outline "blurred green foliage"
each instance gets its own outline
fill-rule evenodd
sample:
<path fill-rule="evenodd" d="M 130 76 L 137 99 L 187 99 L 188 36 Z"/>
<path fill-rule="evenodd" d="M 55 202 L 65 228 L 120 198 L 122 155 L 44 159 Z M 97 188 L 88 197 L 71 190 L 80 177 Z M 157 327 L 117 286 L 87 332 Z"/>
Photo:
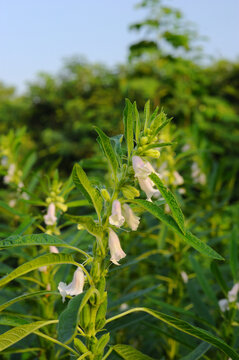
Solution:
<path fill-rule="evenodd" d="M 120 266 L 121 277 L 112 268 L 109 279 L 109 291 L 111 299 L 108 310 L 113 314 L 117 307 L 145 304 L 201 326 L 212 329 L 231 346 L 239 347 L 238 320 L 233 326 L 230 315 L 220 314 L 213 292 L 218 300 L 225 297 L 224 280 L 230 289 L 238 279 L 238 265 L 233 262 L 232 244 L 238 236 L 238 231 L 234 225 L 238 220 L 239 210 L 239 90 L 239 63 L 222 60 L 205 64 L 197 44 L 197 34 L 185 25 L 182 14 L 158 0 L 145 0 L 139 6 L 148 9 L 147 18 L 130 26 L 132 30 L 140 31 L 142 35 L 139 41 L 130 46 L 128 62 L 112 69 L 98 64 L 91 64 L 80 58 L 69 59 L 57 75 L 40 74 L 36 80 L 29 84 L 24 94 L 18 96 L 13 88 L 0 83 L 0 134 L 7 134 L 10 129 L 27 128 L 24 143 L 24 153 L 18 166 L 22 168 L 27 158 L 26 153 L 37 154 L 35 167 L 40 170 L 26 179 L 26 186 L 31 192 L 32 206 L 29 211 L 34 214 L 34 205 L 43 206 L 39 199 L 44 200 L 44 194 L 38 184 L 46 180 L 43 175 L 47 169 L 51 175 L 59 161 L 61 177 L 68 176 L 74 163 L 88 157 L 83 167 L 98 170 L 97 177 L 104 178 L 104 163 L 95 144 L 96 135 L 92 125 L 100 126 L 110 137 L 123 132 L 121 120 L 125 98 L 135 101 L 141 111 L 147 99 L 151 99 L 152 107 L 161 106 L 169 117 L 173 117 L 171 130 L 165 131 L 163 141 L 178 141 L 172 148 L 162 151 L 158 164 L 159 169 L 163 161 L 168 161 L 171 168 L 176 169 L 183 176 L 186 193 L 182 195 L 173 181 L 169 183 L 182 207 L 187 221 L 187 227 L 193 230 L 196 235 L 216 248 L 226 259 L 225 264 L 211 266 L 208 260 L 195 256 L 196 260 L 189 258 L 188 247 L 180 243 L 162 224 L 148 216 L 142 220 L 141 232 L 135 234 L 133 241 L 128 233 L 122 234 L 124 247 L 129 255 L 127 264 Z M 113 329 L 116 342 L 126 342 L 135 346 L 152 357 L 163 359 L 180 359 L 201 344 L 192 338 L 164 325 L 160 326 L 147 315 L 133 315 L 126 321 L 135 325 L 127 328 L 123 320 Z M 3 237 L 22 224 L 16 211 L 24 211 L 27 201 L 21 200 L 17 210 L 4 207 L 1 216 L 3 222 L 11 215 L 8 226 L 2 224 L 1 233 Z M 84 250 L 89 248 L 90 238 L 70 227 L 63 234 L 63 238 L 72 240 Z M 191 165 L 198 163 L 198 172 L 205 175 L 205 182 L 196 181 L 192 177 Z M 6 196 L 5 187 L 0 193 L 1 200 L 8 202 L 14 198 L 17 190 L 13 188 Z M 8 256 L 1 260 L 12 267 L 16 267 L 16 256 L 8 263 Z M 207 359 L 226 359 L 212 351 Z M 189 281 L 182 280 L 182 272 L 187 272 Z M 146 288 L 151 294 L 137 295 Z M 27 314 L 32 307 L 31 303 L 25 305 Z M 22 251 L 22 262 L 29 256 Z M 84 209 L 77 208 L 76 213 L 84 213 Z M 4 294 L 3 299 L 11 298 L 10 294 Z M 77 195 L 68 201 L 78 201 Z M 25 359 L 35 359 L 34 355 Z M 94 162 L 90 160 L 95 153 Z M 197 265 L 200 260 L 201 270 Z M 35 308 L 35 315 L 40 316 Z M 37 199 L 34 204 L 34 193 Z M 18 291 L 17 286 L 12 291 Z"/>

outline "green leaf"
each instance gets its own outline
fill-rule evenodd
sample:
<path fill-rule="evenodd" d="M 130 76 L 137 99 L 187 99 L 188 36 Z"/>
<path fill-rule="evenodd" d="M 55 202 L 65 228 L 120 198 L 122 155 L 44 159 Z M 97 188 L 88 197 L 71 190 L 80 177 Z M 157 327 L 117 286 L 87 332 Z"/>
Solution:
<path fill-rule="evenodd" d="M 59 340 L 64 343 L 69 343 L 77 333 L 77 327 L 79 319 L 79 314 L 81 306 L 82 300 L 85 294 L 83 293 L 82 293 L 72 298 L 68 303 L 67 307 L 61 314 L 59 318 L 58 331 Z"/>
<path fill-rule="evenodd" d="M 20 301 L 25 300 L 29 298 L 36 297 L 44 295 L 53 295 L 60 296 L 60 294 L 59 292 L 47 291 L 38 291 L 38 292 L 26 294 L 22 295 L 8 301 L 3 304 L 0 305 L 0 312 L 2 311 L 13 304 Z"/>
<path fill-rule="evenodd" d="M 97 132 L 99 136 L 100 144 L 105 155 L 110 165 L 112 173 L 114 174 L 114 178 L 116 179 L 117 175 L 118 163 L 116 155 L 111 144 L 110 139 L 101 129 L 95 126 L 96 127 L 94 127 Z"/>
<path fill-rule="evenodd" d="M 222 351 L 227 355 L 233 359 L 231 360 L 239 360 L 239 354 L 231 347 L 222 340 L 209 332 L 205 330 L 198 327 L 192 325 L 182 320 L 178 319 L 174 317 L 160 312 L 146 308 L 134 308 L 123 313 L 115 316 L 109 319 L 107 319 L 106 323 L 116 320 L 121 317 L 131 313 L 140 311 L 145 312 L 151 315 L 165 323 L 183 332 L 202 340 L 216 347 Z"/>
<path fill-rule="evenodd" d="M 146 135 L 146 129 L 147 129 L 149 125 L 150 113 L 150 100 L 148 100 L 145 105 L 144 110 L 144 122 L 145 120 L 144 127 L 144 132 Z"/>
<path fill-rule="evenodd" d="M 189 354 L 180 359 L 181 360 L 197 360 L 201 359 L 201 358 L 211 347 L 211 345 L 207 343 L 203 342 L 198 346 Z"/>
<path fill-rule="evenodd" d="M 103 204 L 103 200 L 101 196 L 99 191 L 92 186 L 86 174 L 82 168 L 79 164 L 75 164 L 73 170 L 72 175 L 74 184 L 78 187 L 83 194 L 88 200 L 89 202 L 93 204 L 97 213 L 99 220 L 101 217 L 101 212 Z"/>
<path fill-rule="evenodd" d="M 148 145 L 143 148 L 143 152 L 144 152 L 150 149 L 163 147 L 167 146 L 171 146 L 177 143 L 175 142 L 162 142 L 160 143 L 155 143 Z"/>
<path fill-rule="evenodd" d="M 127 98 L 126 100 L 126 104 L 123 115 L 124 129 L 125 136 L 127 144 L 128 155 L 128 159 L 130 158 L 134 145 L 134 131 L 133 133 L 134 127 L 133 107 L 133 106 L 129 100 Z"/>
<path fill-rule="evenodd" d="M 84 292 L 72 298 L 69 302 L 66 309 L 62 312 L 59 318 L 58 334 L 59 336 L 60 341 L 64 343 L 69 343 L 74 337 L 77 333 L 77 327 L 79 320 L 79 316 L 82 309 L 92 295 L 95 291 L 95 288 L 91 287 L 92 288 L 89 288 L 87 292 Z"/>
<path fill-rule="evenodd" d="M 135 101 L 133 104 L 133 114 L 135 126 L 135 133 L 136 143 L 140 142 L 139 141 L 141 129 L 141 126 L 139 114 L 136 103 Z"/>
<path fill-rule="evenodd" d="M 156 186 L 168 204 L 173 216 L 181 231 L 185 234 L 184 217 L 182 212 L 174 196 L 170 190 L 166 188 L 160 179 L 156 174 L 153 173 L 149 176 Z"/>
<path fill-rule="evenodd" d="M 220 255 L 214 250 L 195 236 L 190 232 L 186 230 L 185 236 L 182 232 L 173 218 L 169 215 L 164 213 L 162 209 L 153 203 L 150 202 L 145 200 L 139 199 L 135 199 L 130 201 L 137 204 L 140 206 L 151 213 L 153 215 L 164 223 L 172 230 L 182 239 L 188 244 L 204 255 L 205 255 L 211 258 L 220 260 L 224 260 L 222 256 Z"/>
<path fill-rule="evenodd" d="M 15 328 L 11 329 L 0 336 L 0 351 L 2 351 L 10 346 L 11 346 L 27 336 L 42 327 L 51 324 L 58 322 L 57 320 L 49 320 L 45 321 L 38 321 L 33 323 L 15 327 Z"/>
<path fill-rule="evenodd" d="M 0 286 L 2 286 L 15 279 L 31 271 L 39 268 L 39 267 L 58 264 L 72 264 L 78 266 L 78 263 L 74 261 L 73 257 L 71 255 L 62 253 L 58 254 L 52 253 L 50 254 L 46 254 L 32 260 L 28 262 L 23 264 L 11 272 L 11 273 L 0 279 Z"/>
<path fill-rule="evenodd" d="M 55 246 L 68 248 L 73 250 L 83 252 L 77 248 L 66 243 L 64 241 L 57 237 L 52 235 L 46 234 L 31 234 L 33 235 L 15 236 L 11 236 L 4 240 L 1 240 L 0 244 L 0 248 L 4 248 L 22 246 L 31 246 L 40 245 L 44 246 L 45 245 L 49 246 L 53 245 Z"/>
<path fill-rule="evenodd" d="M 154 359 L 150 357 L 146 355 L 145 355 L 139 351 L 128 345 L 123 345 L 120 344 L 113 346 L 113 350 L 125 360 L 152 360 Z"/>
<path fill-rule="evenodd" d="M 231 234 L 230 241 L 230 248 L 229 250 L 230 254 L 230 258 L 229 260 L 230 266 L 235 284 L 238 278 L 238 255 L 237 246 L 238 230 L 237 226 L 234 226 L 234 227 Z"/>
<path fill-rule="evenodd" d="M 68 214 L 66 214 L 65 217 L 75 223 L 80 224 L 91 234 L 98 237 L 103 231 L 103 227 L 95 222 L 92 217 L 88 216 L 76 216 Z"/>

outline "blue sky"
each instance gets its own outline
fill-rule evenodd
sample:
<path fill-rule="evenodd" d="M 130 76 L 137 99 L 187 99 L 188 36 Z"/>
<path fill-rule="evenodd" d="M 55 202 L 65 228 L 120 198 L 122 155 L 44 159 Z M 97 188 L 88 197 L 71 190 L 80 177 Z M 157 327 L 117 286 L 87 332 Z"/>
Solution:
<path fill-rule="evenodd" d="M 139 37 L 128 31 L 128 25 L 143 18 L 145 13 L 141 10 L 135 10 L 134 5 L 139 1 L 135 0 L 21 0 L 0 0 L 0 42 L 1 46 L 0 63 L 0 80 L 10 85 L 15 85 L 22 92 L 25 88 L 25 83 L 34 79 L 39 71 L 55 73 L 60 69 L 63 63 L 63 59 L 75 55 L 82 55 L 92 62 L 102 62 L 111 66 L 125 61 L 127 54 L 127 46 Z M 200 35 L 207 36 L 209 40 L 204 44 L 205 52 L 218 58 L 222 57 L 234 60 L 239 56 L 238 41 L 239 25 L 238 21 L 239 7 L 239 0 L 168 0 L 168 4 L 180 9 L 185 14 L 185 18 L 195 24 Z"/>

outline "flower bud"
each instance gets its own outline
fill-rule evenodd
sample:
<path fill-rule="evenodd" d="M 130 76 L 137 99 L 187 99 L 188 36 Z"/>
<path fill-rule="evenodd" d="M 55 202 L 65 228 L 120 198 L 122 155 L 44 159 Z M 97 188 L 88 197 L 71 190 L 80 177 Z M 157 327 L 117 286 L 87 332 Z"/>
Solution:
<path fill-rule="evenodd" d="M 147 136 L 143 136 L 140 140 L 140 144 L 142 145 L 146 145 L 148 142 L 148 137 Z"/>
<path fill-rule="evenodd" d="M 77 224 L 77 229 L 80 230 L 84 230 L 84 226 L 80 224 Z"/>
<path fill-rule="evenodd" d="M 106 202 L 110 202 L 111 199 L 109 194 L 107 190 L 105 189 L 101 189 L 101 194 L 104 199 Z"/>
<path fill-rule="evenodd" d="M 107 333 L 103 335 L 102 336 L 98 341 L 97 347 L 96 349 L 96 353 L 100 355 L 102 354 L 103 356 L 104 350 L 110 339 L 110 333 Z"/>
<path fill-rule="evenodd" d="M 87 331 L 91 322 L 91 312 L 90 305 L 87 303 L 86 303 L 80 313 L 80 326 L 86 331 Z"/>
<path fill-rule="evenodd" d="M 84 343 L 78 338 L 76 336 L 74 339 L 74 345 L 76 349 L 81 353 L 79 354 L 83 354 L 87 352 L 88 352 L 88 350 Z"/>
<path fill-rule="evenodd" d="M 145 150 L 145 154 L 144 152 L 145 156 L 146 156 L 154 158 L 157 158 L 155 159 L 159 158 L 160 154 L 159 150 L 154 149 L 150 149 L 146 151 Z"/>
<path fill-rule="evenodd" d="M 122 190 L 123 196 L 127 199 L 135 199 L 133 198 L 138 197 L 140 196 L 140 192 L 134 187 L 129 185 L 125 185 L 121 190 Z"/>
<path fill-rule="evenodd" d="M 68 208 L 67 205 L 60 202 L 57 202 L 56 205 L 58 208 L 64 212 L 66 212 Z"/>
<path fill-rule="evenodd" d="M 96 330 L 102 329 L 105 324 L 106 318 L 105 320 L 107 309 L 107 294 L 105 291 L 105 298 L 103 302 L 99 307 L 98 312 L 97 310 L 96 321 Z"/>

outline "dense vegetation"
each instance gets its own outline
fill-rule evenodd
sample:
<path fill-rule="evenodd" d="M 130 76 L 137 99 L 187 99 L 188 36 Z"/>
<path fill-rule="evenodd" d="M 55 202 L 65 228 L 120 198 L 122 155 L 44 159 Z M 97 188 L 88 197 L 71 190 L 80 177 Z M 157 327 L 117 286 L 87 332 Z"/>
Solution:
<path fill-rule="evenodd" d="M 210 246 L 226 260 L 220 261 L 206 257 L 181 240 L 182 236 L 138 202 L 134 202 L 134 211 L 143 218 L 137 231 L 120 231 L 120 240 L 127 257 L 121 261 L 121 267 L 111 266 L 107 275 L 108 318 L 134 307 L 146 307 L 181 320 L 208 331 L 238 352 L 239 348 L 237 285 L 239 281 L 238 254 L 239 179 L 239 116 L 239 63 L 222 60 L 207 65 L 201 60 L 203 52 L 196 48 L 197 37 L 192 30 L 186 28 L 181 14 L 158 1 L 148 0 L 140 4 L 149 11 L 146 19 L 131 26 L 131 30 L 142 31 L 142 38 L 130 47 L 128 62 L 113 69 L 74 58 L 65 63 L 58 75 L 42 74 L 30 84 L 24 94 L 18 96 L 13 88 L 0 84 L 0 172 L 1 176 L 0 205 L 0 236 L 4 245 L 0 255 L 1 263 L 0 272 L 3 277 L 26 262 L 49 253 L 46 240 L 40 246 L 36 239 L 27 247 L 7 247 L 5 238 L 47 233 L 48 244 L 57 245 L 50 237 L 57 237 L 69 245 L 95 256 L 92 231 L 85 222 L 77 230 L 73 216 L 95 216 L 84 190 L 70 174 L 75 163 L 84 168 L 94 187 L 108 203 L 106 189 L 111 193 L 115 185 L 112 181 L 112 170 L 99 148 L 95 126 L 111 137 L 110 143 L 119 161 L 128 165 L 127 174 L 130 180 L 120 187 L 122 198 L 131 200 L 139 196 L 138 189 L 132 178 L 132 171 L 127 160 L 132 154 L 123 142 L 124 124 L 132 105 L 129 101 L 122 117 L 126 98 L 137 104 L 141 119 L 147 120 L 150 99 L 152 112 L 158 105 L 162 127 L 153 142 L 150 131 L 134 136 L 134 153 L 150 161 L 164 184 L 173 193 L 185 216 L 185 227 L 204 243 Z M 185 325 L 171 326 L 170 321 L 162 321 L 146 313 L 133 313 L 107 325 L 106 330 L 111 332 L 110 345 L 128 344 L 147 355 L 132 354 L 127 358 L 118 347 L 109 355 L 109 359 L 201 359 L 239 359 L 236 354 L 202 337 L 192 338 L 192 327 L 185 334 Z M 23 274 L 0 290 L 0 332 L 38 320 L 57 319 L 66 307 L 61 301 L 57 288 L 59 281 L 71 282 L 73 265 L 49 265 L 48 271 L 36 269 L 29 274 Z M 70 358 L 67 350 L 46 340 L 43 335 L 53 338 L 58 337 L 55 325 L 51 325 L 32 334 L 2 352 L 2 359 L 54 359 L 55 354 L 64 360 Z M 46 210 L 53 201 L 57 209 L 58 225 L 50 227 L 44 221 Z M 1 305 L 25 292 L 29 294 L 41 291 L 38 297 L 30 296 L 15 304 Z M 164 195 L 162 200 L 154 201 L 154 205 L 175 217 Z M 68 255 L 74 250 L 63 246 L 60 251 Z M 101 137 L 99 143 L 105 152 Z M 136 123 L 136 112 L 132 112 Z M 160 145 L 160 157 L 157 152 Z M 226 356 L 219 349 L 226 351 Z"/>

